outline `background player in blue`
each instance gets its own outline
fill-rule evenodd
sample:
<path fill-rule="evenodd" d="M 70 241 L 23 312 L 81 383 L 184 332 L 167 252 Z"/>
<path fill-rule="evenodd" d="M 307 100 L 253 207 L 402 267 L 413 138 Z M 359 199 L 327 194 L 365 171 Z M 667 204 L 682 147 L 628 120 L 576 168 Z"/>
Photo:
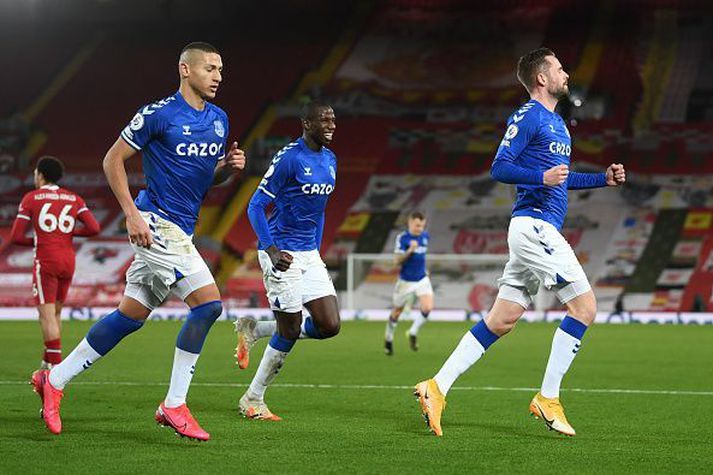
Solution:
<path fill-rule="evenodd" d="M 396 264 L 401 266 L 399 276 L 393 292 L 393 308 L 386 326 L 385 339 L 385 352 L 388 356 L 393 354 L 393 339 L 395 330 L 399 317 L 405 308 L 410 308 L 417 298 L 419 301 L 420 313 L 415 316 L 412 324 L 407 333 L 409 340 L 410 348 L 414 351 L 418 350 L 417 336 L 420 328 L 424 325 L 434 305 L 433 290 L 426 268 L 426 256 L 430 234 L 425 230 L 426 224 L 426 218 L 420 211 L 415 211 L 409 214 L 406 231 L 397 234 L 394 251 Z"/>
<path fill-rule="evenodd" d="M 157 410 L 155 420 L 161 424 L 172 427 L 179 435 L 202 440 L 209 440 L 209 434 L 195 421 L 185 403 L 192 376 L 207 333 L 222 310 L 219 291 L 207 266 L 193 245 L 192 236 L 202 200 L 211 186 L 226 179 L 245 166 L 245 155 L 234 142 L 227 152 L 228 118 L 223 110 L 207 101 L 213 99 L 222 80 L 222 61 L 217 49 L 206 43 L 190 43 L 181 52 L 178 67 L 180 86 L 178 92 L 164 99 L 141 108 L 106 154 L 103 164 L 107 179 L 125 215 L 130 242 L 137 254 L 128 271 L 125 294 L 118 308 L 93 325 L 86 336 L 63 362 L 39 376 L 40 395 L 43 399 L 43 416 L 48 427 L 53 433 L 60 433 L 62 426 L 58 410 L 64 387 L 70 380 L 109 352 L 123 338 L 141 327 L 153 308 L 161 304 L 172 291 L 192 308 L 177 338 L 173 367 L 168 394 Z M 133 201 L 130 193 L 124 162 L 143 150 L 143 169 L 147 185 Z"/>
<path fill-rule="evenodd" d="M 248 206 L 248 216 L 258 238 L 258 256 L 268 299 L 277 322 L 257 322 L 252 319 L 240 319 L 236 324 L 239 342 L 237 351 L 238 363 L 241 368 L 247 368 L 250 348 L 257 338 L 271 336 L 256 373 L 248 389 L 238 402 L 240 411 L 245 417 L 266 420 L 281 420 L 265 405 L 264 396 L 267 386 L 273 381 L 298 338 L 326 339 L 337 335 L 340 329 L 340 318 L 334 286 L 319 253 L 328 198 L 335 188 L 337 163 L 335 154 L 326 147 L 332 140 L 336 125 L 335 114 L 331 107 L 323 103 L 313 102 L 304 106 L 301 114 L 302 136 L 289 144 L 276 154 Z M 268 220 L 264 211 L 270 203 L 274 203 L 274 210 Z M 302 320 L 302 306 L 309 310 L 310 316 Z"/>
<path fill-rule="evenodd" d="M 466 334 L 436 376 L 417 385 L 415 392 L 429 427 L 436 435 L 442 435 L 440 420 L 445 403 L 445 396 L 456 379 L 479 359 L 496 340 L 510 331 L 529 305 L 540 284 L 553 290 L 567 310 L 567 315 L 555 333 L 541 389 L 530 402 L 530 412 L 543 419 L 548 428 L 574 437 L 575 431 L 566 419 L 559 397 L 561 381 L 579 350 L 584 333 L 596 316 L 596 300 L 586 276 L 572 249 L 560 232 L 566 214 L 568 190 L 622 185 L 625 181 L 625 170 L 622 164 L 611 164 L 604 173 L 569 173 L 571 146 L 570 135 L 562 118 L 554 111 L 558 101 L 568 95 L 568 75 L 551 49 L 539 48 L 519 58 L 517 76 L 532 98 L 509 118 L 506 133 L 497 151 L 491 170 L 493 178 L 502 182 L 517 185 L 517 195 L 508 232 L 509 260 L 499 281 L 499 294 L 490 312 Z"/>

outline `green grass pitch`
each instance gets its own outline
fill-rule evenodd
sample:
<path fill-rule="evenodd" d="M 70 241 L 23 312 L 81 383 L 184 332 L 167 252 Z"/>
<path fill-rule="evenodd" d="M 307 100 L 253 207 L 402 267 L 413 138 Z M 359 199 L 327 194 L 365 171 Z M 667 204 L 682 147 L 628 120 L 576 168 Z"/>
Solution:
<path fill-rule="evenodd" d="M 153 423 L 153 411 L 165 395 L 179 322 L 150 322 L 67 387 L 62 409 L 64 433 L 53 437 L 38 417 L 39 399 L 25 383 L 40 360 L 40 330 L 35 322 L 0 322 L 0 473 L 264 473 L 385 473 L 408 472 L 470 473 L 487 471 L 542 473 L 713 473 L 713 326 L 602 325 L 591 328 L 564 384 L 562 399 L 577 436 L 569 439 L 549 431 L 526 412 L 533 388 L 539 386 L 555 325 L 521 323 L 511 335 L 494 345 L 482 360 L 455 383 L 443 419 L 444 438 L 436 438 L 427 431 L 409 387 L 434 374 L 470 325 L 466 323 L 433 323 L 422 328 L 419 353 L 411 353 L 404 335 L 408 321 L 398 326 L 394 357 L 383 356 L 383 322 L 346 322 L 339 337 L 328 341 L 299 341 L 266 398 L 271 409 L 285 419 L 281 422 L 248 421 L 237 415 L 237 402 L 253 374 L 266 343 L 256 345 L 249 370 L 239 371 L 232 358 L 235 341 L 232 325 L 222 321 L 214 326 L 199 362 L 189 398 L 190 408 L 213 439 L 204 444 L 180 438 Z M 70 322 L 64 325 L 65 354 L 83 337 L 90 323 Z"/>

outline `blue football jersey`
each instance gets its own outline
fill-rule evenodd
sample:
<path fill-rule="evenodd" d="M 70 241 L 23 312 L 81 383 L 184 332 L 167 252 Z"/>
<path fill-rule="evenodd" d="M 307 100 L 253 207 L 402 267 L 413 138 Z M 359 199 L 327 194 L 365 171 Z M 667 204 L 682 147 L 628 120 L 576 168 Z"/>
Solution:
<path fill-rule="evenodd" d="M 225 157 L 229 127 L 227 115 L 222 109 L 208 102 L 202 111 L 196 110 L 185 101 L 179 91 L 171 96 L 141 108 L 121 133 L 121 137 L 134 149 L 143 151 L 143 170 L 147 185 L 138 195 L 135 202 L 138 209 L 153 212 L 177 225 L 188 234 L 192 236 L 203 199 L 213 182 L 214 172 L 217 162 Z"/>
<path fill-rule="evenodd" d="M 506 133 L 497 150 L 494 165 L 499 161 L 507 161 L 526 169 L 538 172 L 540 177 L 544 171 L 561 164 L 570 166 L 571 141 L 569 132 L 562 118 L 556 113 L 550 111 L 536 100 L 529 100 L 508 119 Z M 537 184 L 518 184 L 516 188 L 517 195 L 512 212 L 512 216 L 532 216 L 549 222 L 558 229 L 562 228 L 568 207 L 567 182 L 557 186 L 546 186 L 541 181 Z"/>
<path fill-rule="evenodd" d="M 426 254 L 428 249 L 429 235 L 426 231 L 417 236 L 411 234 L 407 231 L 403 231 L 397 235 L 395 245 L 395 253 L 401 254 L 406 252 L 410 245 L 411 241 L 415 240 L 418 242 L 418 246 L 414 252 L 402 263 L 400 273 L 400 278 L 405 281 L 414 282 L 421 280 L 427 275 L 426 268 Z"/>
<path fill-rule="evenodd" d="M 335 190 L 337 163 L 335 153 L 323 146 L 320 151 L 313 151 L 300 138 L 287 145 L 276 154 L 255 193 L 265 193 L 274 203 L 274 209 L 268 220 L 269 231 L 274 243 L 280 250 L 305 251 L 318 249 L 326 205 L 330 194 Z M 264 243 L 260 242 L 259 249 L 265 249 Z"/>

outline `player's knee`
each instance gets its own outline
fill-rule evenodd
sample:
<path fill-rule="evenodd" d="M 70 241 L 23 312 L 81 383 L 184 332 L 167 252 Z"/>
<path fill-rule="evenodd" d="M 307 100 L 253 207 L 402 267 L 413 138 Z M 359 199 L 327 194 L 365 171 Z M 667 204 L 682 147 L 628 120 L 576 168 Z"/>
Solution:
<path fill-rule="evenodd" d="M 517 322 L 519 317 L 512 316 L 508 315 L 493 315 L 491 312 L 486 318 L 486 324 L 489 330 L 499 336 L 502 336 L 510 332 L 514 327 Z"/>
<path fill-rule="evenodd" d="M 492 332 L 499 336 L 502 336 L 508 333 L 515 327 L 516 320 L 497 320 L 487 325 Z"/>
<path fill-rule="evenodd" d="M 188 318 L 202 323 L 209 326 L 213 324 L 223 311 L 222 301 L 211 301 L 194 307 L 192 308 Z"/>
<path fill-rule="evenodd" d="M 591 325 L 594 321 L 596 317 L 597 306 L 596 299 L 592 291 L 588 293 L 580 296 L 565 304 L 567 305 L 568 314 L 587 325 Z"/>
<path fill-rule="evenodd" d="M 286 328 L 280 329 L 279 334 L 283 337 L 290 340 L 295 340 L 299 339 L 300 335 L 300 331 L 299 327 L 296 329 L 292 327 L 288 327 L 290 328 Z"/>
<path fill-rule="evenodd" d="M 205 305 L 206 311 L 206 316 L 214 321 L 222 314 L 223 310 L 222 302 L 218 300 L 210 302 Z"/>
<path fill-rule="evenodd" d="M 341 323 L 339 318 L 333 318 L 324 323 L 319 326 L 319 333 L 325 338 L 330 338 L 336 336 L 340 331 L 341 327 Z"/>
<path fill-rule="evenodd" d="M 589 305 L 580 311 L 579 310 L 579 315 L 576 315 L 580 320 L 588 326 L 592 324 L 596 317 L 596 306 L 594 303 L 593 305 Z"/>
<path fill-rule="evenodd" d="M 279 335 L 287 339 L 296 340 L 300 338 L 301 329 L 299 320 L 291 319 L 287 321 L 278 321 L 278 331 Z"/>
<path fill-rule="evenodd" d="M 208 333 L 216 320 L 222 313 L 223 309 L 221 301 L 211 301 L 192 307 L 190 312 L 178 335 L 176 345 L 180 349 L 196 354 L 200 353 Z"/>

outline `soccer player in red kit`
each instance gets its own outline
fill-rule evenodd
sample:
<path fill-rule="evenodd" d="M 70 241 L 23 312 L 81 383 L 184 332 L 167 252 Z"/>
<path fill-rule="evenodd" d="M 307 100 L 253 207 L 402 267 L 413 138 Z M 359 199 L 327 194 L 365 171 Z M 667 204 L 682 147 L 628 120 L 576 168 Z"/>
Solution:
<path fill-rule="evenodd" d="M 61 350 L 61 327 L 60 318 L 62 305 L 65 300 L 75 269 L 75 253 L 72 244 L 73 236 L 92 236 L 98 234 L 100 226 L 80 196 L 69 190 L 60 187 L 56 184 L 63 177 L 63 163 L 55 157 L 45 156 L 40 158 L 34 171 L 35 190 L 27 193 L 23 198 L 11 232 L 11 242 L 15 244 L 35 247 L 33 269 L 33 294 L 38 310 L 45 348 L 41 368 L 48 369 L 62 361 Z M 31 223 L 34 233 L 34 238 L 25 235 Z M 83 223 L 83 227 L 75 227 L 77 219 Z"/>

